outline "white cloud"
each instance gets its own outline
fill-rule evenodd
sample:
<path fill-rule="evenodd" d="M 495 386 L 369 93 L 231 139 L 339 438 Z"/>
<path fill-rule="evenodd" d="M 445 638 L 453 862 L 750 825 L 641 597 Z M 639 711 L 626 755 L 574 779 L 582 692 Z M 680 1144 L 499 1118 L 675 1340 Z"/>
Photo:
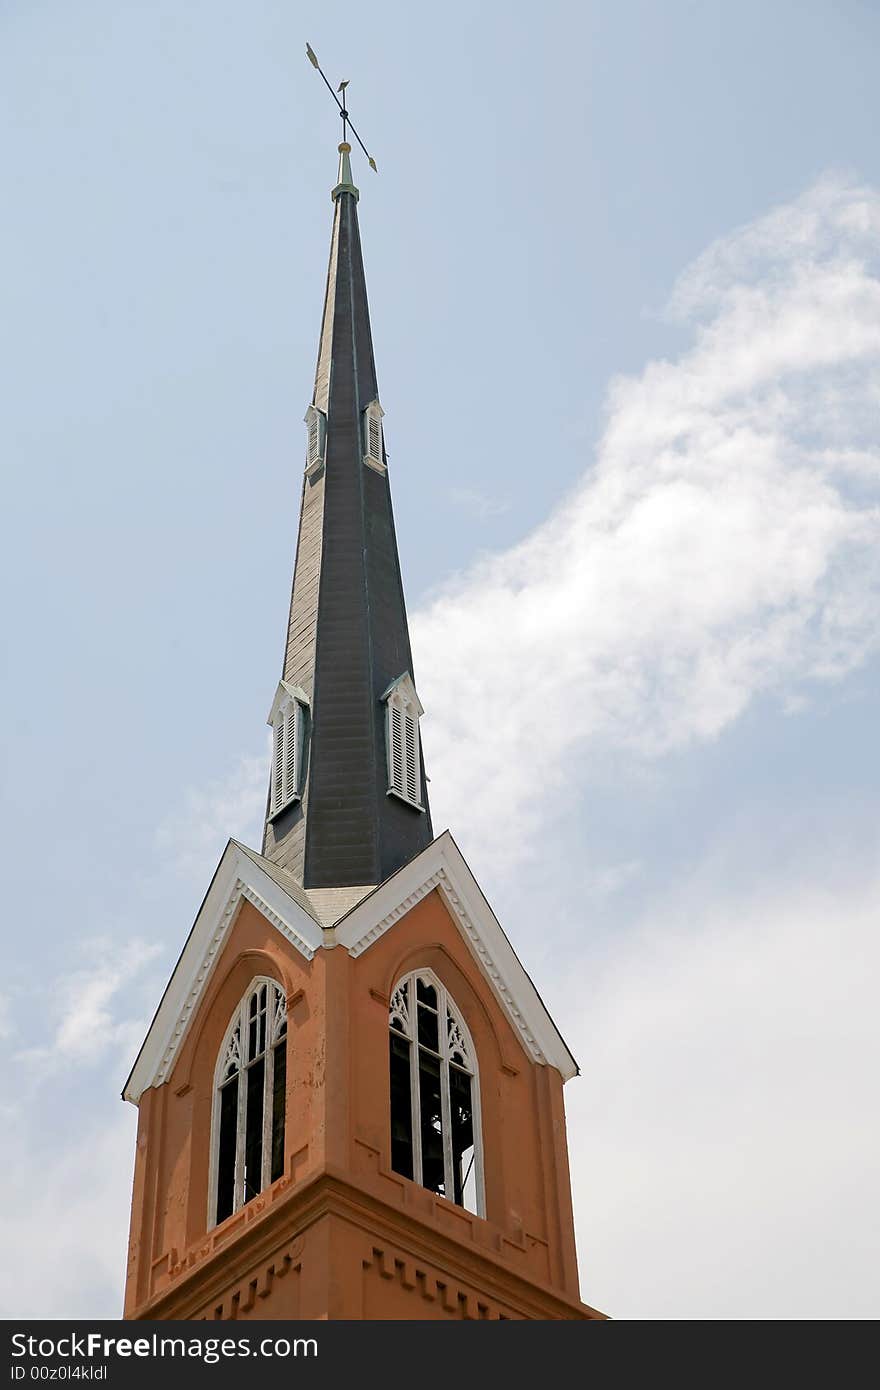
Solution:
<path fill-rule="evenodd" d="M 259 843 L 259 830 L 265 810 L 269 775 L 269 743 L 267 738 L 265 754 L 242 756 L 227 775 L 211 782 L 205 789 L 189 789 L 181 807 L 170 814 L 157 830 L 156 847 L 167 854 L 179 873 L 200 880 L 212 872 L 228 839 L 234 837 L 252 845 Z"/>
<path fill-rule="evenodd" d="M 472 488 L 455 487 L 450 490 L 449 495 L 452 502 L 475 519 L 482 520 L 498 517 L 507 513 L 510 508 L 510 499 L 488 494 Z"/>
<path fill-rule="evenodd" d="M 679 281 L 670 307 L 693 324 L 693 345 L 683 356 L 613 383 L 595 465 L 557 512 L 520 545 L 459 577 L 413 623 L 435 822 L 452 824 L 481 875 L 499 873 L 542 836 L 561 802 L 579 798 L 586 757 L 652 758 L 719 735 L 760 693 L 771 692 L 793 719 L 809 698 L 811 682 L 838 680 L 864 660 L 877 638 L 878 454 L 873 436 L 880 400 L 880 286 L 871 265 L 880 201 L 872 191 L 826 180 L 804 197 L 711 247 Z M 522 896 L 554 930 L 530 934 L 526 956 L 551 994 L 561 932 L 567 953 L 565 990 L 580 983 L 558 1019 L 584 1070 L 566 1094 L 585 1297 L 617 1316 L 853 1316 L 864 1307 L 878 1136 L 868 1107 L 872 970 L 876 963 L 876 884 L 784 884 L 735 898 L 704 869 L 678 898 L 604 941 L 589 940 L 589 961 L 569 958 L 589 902 L 619 894 L 651 870 L 634 859 L 596 865 L 576 845 L 566 875 L 528 885 Z M 20 1138 L 27 1113 L 18 1105 L 13 1150 L 3 1159 L 8 1191 L 4 1238 L 24 1255 L 0 1282 L 0 1306 L 7 1317 L 41 1307 L 58 1316 L 113 1315 L 119 1308 L 133 1149 L 133 1110 L 96 1121 L 50 1159 Z M 248 757 L 167 819 L 156 837 L 181 872 L 203 882 L 231 833 L 254 843 L 266 798 L 267 756 Z M 115 1006 L 150 956 L 136 946 L 116 960 L 100 955 L 53 993 L 58 1017 L 42 1059 L 96 1060 L 107 1037 L 130 1054 L 140 1039 Z M 520 941 L 531 918 L 523 903 L 507 924 Z"/>
<path fill-rule="evenodd" d="M 24 991 L 10 1001 L 10 1033 L 18 1038 L 32 1037 L 35 1018 L 43 1027 L 44 1044 L 14 1054 L 0 1090 L 0 1165 L 4 1174 L 3 1243 L 16 1257 L 0 1262 L 0 1318 L 43 1316 L 48 1318 L 119 1317 L 121 1310 L 136 1125 L 135 1110 L 118 1099 L 121 1076 L 141 1041 L 158 986 L 148 978 L 144 968 L 162 952 L 158 944 L 136 939 L 124 945 L 96 938 L 79 943 L 80 968 L 49 980 L 41 991 L 37 1016 L 33 993 Z M 136 1017 L 145 985 L 151 984 L 154 997 Z"/>
<path fill-rule="evenodd" d="M 160 953 L 161 946 L 135 940 L 121 947 L 107 942 L 101 944 L 100 950 L 104 958 L 90 969 L 78 971 L 61 983 L 59 992 L 64 1005 L 54 1041 L 53 1051 L 64 1059 L 87 1058 L 95 1057 L 111 1045 L 131 1042 L 132 1024 L 115 1018 L 111 1005 L 147 963 Z"/>
<path fill-rule="evenodd" d="M 134 1109 L 116 1101 L 113 1115 L 108 1110 L 80 1125 L 75 1139 L 69 1133 L 52 1135 L 48 1152 L 41 1150 L 21 1122 L 2 1128 L 0 1151 L 4 1175 L 3 1239 L 6 1256 L 0 1263 L 0 1317 L 66 1319 L 121 1316 L 125 1271 L 126 1245 L 137 1119 Z"/>
<path fill-rule="evenodd" d="M 104 939 L 83 942 L 79 952 L 89 960 L 88 965 L 55 979 L 47 993 L 48 1016 L 54 1027 L 46 1044 L 16 1054 L 16 1060 L 36 1064 L 41 1073 L 67 1064 L 93 1062 L 109 1050 L 125 1055 L 140 1045 L 145 1020 L 119 1016 L 118 1007 L 129 996 L 132 983 L 147 964 L 162 952 L 161 945 L 136 939 L 123 944 Z"/>
<path fill-rule="evenodd" d="M 712 901 L 711 883 L 703 872 L 676 901 L 650 913 L 596 968 L 595 955 L 578 976 L 589 982 L 568 1027 L 584 1076 L 566 1089 L 570 1149 L 578 1222 L 583 1296 L 618 1318 L 811 1318 L 875 1316 L 877 1290 L 872 1286 L 879 1243 L 874 1176 L 880 1164 L 880 1123 L 873 1102 L 877 1040 L 875 986 L 880 960 L 880 880 L 780 883 L 720 903 Z"/>
<path fill-rule="evenodd" d="M 718 735 L 763 691 L 790 703 L 809 682 L 838 680 L 864 660 L 877 642 L 880 587 L 880 516 L 874 433 L 880 396 L 880 285 L 874 265 L 880 194 L 828 179 L 794 202 L 716 244 L 679 280 L 671 308 L 693 324 L 693 346 L 676 360 L 652 362 L 639 377 L 613 381 L 595 466 L 555 514 L 521 544 L 456 578 L 413 623 L 420 691 L 429 711 L 424 734 L 437 824 L 454 823 L 467 845 L 503 869 L 520 856 L 553 797 L 577 795 L 577 759 L 593 745 L 653 757 Z"/>

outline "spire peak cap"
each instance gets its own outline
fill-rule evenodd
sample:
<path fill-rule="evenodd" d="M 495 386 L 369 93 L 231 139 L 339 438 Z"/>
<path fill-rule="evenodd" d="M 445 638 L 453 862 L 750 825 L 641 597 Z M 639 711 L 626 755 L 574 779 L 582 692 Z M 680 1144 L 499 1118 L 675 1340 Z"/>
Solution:
<path fill-rule="evenodd" d="M 359 189 L 354 185 L 350 162 L 351 145 L 347 141 L 343 141 L 338 145 L 339 159 L 339 165 L 337 183 L 330 194 L 334 203 L 342 193 L 350 193 L 357 201 L 359 197 Z"/>

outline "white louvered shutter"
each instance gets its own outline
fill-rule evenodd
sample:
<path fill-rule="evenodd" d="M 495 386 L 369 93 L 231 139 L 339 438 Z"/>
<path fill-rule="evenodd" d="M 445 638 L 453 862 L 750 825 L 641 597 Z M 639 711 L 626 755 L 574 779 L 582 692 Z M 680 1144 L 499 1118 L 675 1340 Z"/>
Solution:
<path fill-rule="evenodd" d="M 284 757 L 284 718 L 280 713 L 276 718 L 273 728 L 274 745 L 273 750 L 273 769 L 271 803 L 271 812 L 276 811 L 283 803 Z"/>
<path fill-rule="evenodd" d="M 404 732 L 403 727 L 404 718 L 402 710 L 396 705 L 391 704 L 389 709 L 390 775 L 391 788 L 400 794 L 405 795 L 404 773 L 405 757 Z"/>
<path fill-rule="evenodd" d="M 382 463 L 382 436 L 381 419 L 376 411 L 369 409 L 368 414 L 368 437 L 367 444 L 369 456 L 377 463 Z"/>
<path fill-rule="evenodd" d="M 294 700 L 288 708 L 283 717 L 284 725 L 283 801 L 284 805 L 299 792 L 299 784 L 300 704 Z"/>
<path fill-rule="evenodd" d="M 404 716 L 405 763 L 405 784 L 404 791 L 409 800 L 417 804 L 419 803 L 418 768 L 419 763 L 418 750 L 418 727 L 416 718 L 407 712 Z"/>
<path fill-rule="evenodd" d="M 310 406 L 306 415 L 307 431 L 307 459 L 306 468 L 311 468 L 319 462 L 323 455 L 323 418 L 320 412 L 314 406 Z"/>

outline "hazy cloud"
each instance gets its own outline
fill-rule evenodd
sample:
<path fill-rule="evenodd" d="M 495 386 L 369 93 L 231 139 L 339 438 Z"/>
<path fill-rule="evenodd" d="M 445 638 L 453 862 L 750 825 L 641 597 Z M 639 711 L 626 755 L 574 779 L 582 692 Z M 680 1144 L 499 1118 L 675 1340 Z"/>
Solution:
<path fill-rule="evenodd" d="M 791 703 L 804 683 L 838 680 L 864 660 L 877 643 L 880 582 L 880 518 L 875 436 L 880 389 L 880 284 L 875 263 L 880 197 L 874 190 L 827 179 L 794 202 L 717 243 L 679 279 L 670 310 L 693 325 L 693 345 L 675 361 L 652 361 L 640 376 L 613 381 L 595 464 L 565 503 L 519 546 L 483 561 L 451 583 L 413 623 L 420 692 L 427 708 L 425 737 L 438 825 L 454 822 L 468 843 L 505 865 L 521 854 L 550 797 L 577 794 L 577 758 L 593 743 L 651 757 L 717 736 L 763 691 Z"/>
<path fill-rule="evenodd" d="M 259 844 L 259 831 L 266 804 L 269 770 L 269 744 L 267 739 L 265 754 L 241 756 L 229 773 L 200 789 L 189 789 L 180 807 L 170 813 L 157 830 L 156 847 L 167 855 L 179 874 L 201 879 L 216 864 L 230 836 L 252 844 Z"/>
<path fill-rule="evenodd" d="M 480 520 L 502 516 L 508 512 L 511 504 L 510 499 L 487 494 L 477 489 L 457 487 L 450 489 L 449 496 L 453 503 L 474 518 Z"/>
<path fill-rule="evenodd" d="M 715 737 L 766 691 L 795 719 L 815 681 L 837 681 L 862 663 L 877 640 L 880 469 L 875 437 L 880 391 L 880 288 L 875 265 L 880 196 L 853 184 L 826 179 L 799 199 L 710 247 L 678 281 L 669 311 L 693 325 L 689 350 L 610 385 L 605 429 L 593 464 L 571 496 L 521 544 L 459 576 L 412 622 L 435 821 L 460 833 L 479 875 L 510 865 L 563 801 L 581 796 L 583 756 L 616 749 L 643 761 Z M 529 965 L 540 955 L 549 995 L 571 999 L 558 1018 L 585 1072 L 567 1091 L 572 1173 L 581 1231 L 582 1293 L 617 1316 L 873 1316 L 868 1281 L 878 1134 L 870 1103 L 878 881 L 778 881 L 734 893 L 702 865 L 689 884 L 577 961 L 566 942 L 566 980 L 560 983 L 558 952 L 525 916 L 511 934 L 530 933 Z M 0 1304 L 8 1317 L 39 1305 L 49 1316 L 113 1315 L 119 1307 L 135 1116 L 127 1106 L 117 1119 L 97 1117 L 78 1142 L 35 1160 L 20 1113 L 3 1159 L 8 1188 L 6 1240 L 20 1254 L 0 1282 Z M 231 833 L 254 843 L 266 798 L 267 756 L 261 753 L 186 800 L 158 831 L 158 844 L 182 872 L 202 881 Z M 87 1061 L 130 1028 L 115 1006 L 152 954 L 136 942 L 126 950 L 100 954 L 57 989 L 46 1056 Z M 573 846 L 570 880 L 556 875 L 554 890 L 580 922 L 587 898 L 614 896 L 646 872 L 637 860 L 590 866 Z"/>
<path fill-rule="evenodd" d="M 162 945 L 137 939 L 124 944 L 106 939 L 82 942 L 81 955 L 87 958 L 89 964 L 71 973 L 65 973 L 54 980 L 48 993 L 48 1017 L 51 1027 L 49 1042 L 16 1054 L 16 1059 L 47 1069 L 74 1063 L 92 1062 L 112 1048 L 115 1053 L 125 1055 L 140 1044 L 144 1020 L 131 1018 L 130 1011 L 122 1017 L 118 1007 L 123 1001 L 130 1005 L 130 993 L 127 989 L 150 961 L 162 952 Z"/>
<path fill-rule="evenodd" d="M 3 1237 L 6 1256 L 0 1263 L 0 1313 L 2 1317 L 88 1318 L 121 1316 L 125 1269 L 125 1255 L 137 1119 L 135 1108 L 116 1102 L 113 1111 L 104 1110 L 61 1136 L 54 1134 L 47 1150 L 40 1149 L 21 1123 L 0 1130 L 0 1154 L 4 1175 Z"/>
<path fill-rule="evenodd" d="M 734 896 L 723 893 L 702 869 L 676 899 L 649 912 L 603 960 L 577 972 L 585 988 L 568 1025 L 585 1077 L 566 1089 L 573 1181 L 580 1215 L 579 1244 L 583 1294 L 617 1317 L 811 1318 L 875 1316 L 877 1231 L 875 1177 L 880 1160 L 880 1122 L 873 1104 L 876 1028 L 875 982 L 880 964 L 880 879 L 864 876 L 848 882 L 780 881 Z"/>

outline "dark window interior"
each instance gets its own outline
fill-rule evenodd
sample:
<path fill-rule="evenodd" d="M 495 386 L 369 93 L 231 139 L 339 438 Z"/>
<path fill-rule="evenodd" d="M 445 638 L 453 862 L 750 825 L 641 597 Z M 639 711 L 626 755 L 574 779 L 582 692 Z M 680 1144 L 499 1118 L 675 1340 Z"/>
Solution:
<path fill-rule="evenodd" d="M 245 1203 L 260 1192 L 262 1180 L 263 1105 L 265 1058 L 261 1057 L 249 1067 L 246 1074 L 247 1084 L 245 1145 L 244 1199 Z"/>
<path fill-rule="evenodd" d="M 410 1080 L 410 1042 L 392 1032 L 390 1039 L 391 1138 L 391 1166 L 394 1171 L 408 1178 L 413 1179 L 413 1155 L 412 1114 Z"/>
<path fill-rule="evenodd" d="M 445 990 L 416 974 L 402 981 L 391 998 L 389 1044 L 391 1143 L 391 1168 L 395 1171 L 472 1212 L 478 1212 L 477 1136 L 475 1119 L 473 1062 L 463 1024 L 453 1010 Z"/>
<path fill-rule="evenodd" d="M 238 1088 L 237 1075 L 222 1088 L 220 1098 L 220 1128 L 218 1152 L 217 1208 L 216 1217 L 217 1222 L 222 1221 L 233 1212 L 234 1196 Z"/>
<path fill-rule="evenodd" d="M 419 1048 L 419 1082 L 420 1120 L 422 1151 L 422 1185 L 441 1195 L 445 1195 L 440 1066 L 439 1060 Z"/>
<path fill-rule="evenodd" d="M 475 1156 L 470 1075 L 451 1065 L 450 1071 L 451 1133 L 453 1160 L 454 1201 L 460 1205 L 464 1205 L 464 1192 L 474 1161 Z"/>
<path fill-rule="evenodd" d="M 286 1037 L 274 1048 L 274 1063 L 272 1113 L 272 1143 L 270 1180 L 274 1182 L 278 1178 L 282 1176 L 284 1167 L 285 1105 L 286 1095 Z"/>

